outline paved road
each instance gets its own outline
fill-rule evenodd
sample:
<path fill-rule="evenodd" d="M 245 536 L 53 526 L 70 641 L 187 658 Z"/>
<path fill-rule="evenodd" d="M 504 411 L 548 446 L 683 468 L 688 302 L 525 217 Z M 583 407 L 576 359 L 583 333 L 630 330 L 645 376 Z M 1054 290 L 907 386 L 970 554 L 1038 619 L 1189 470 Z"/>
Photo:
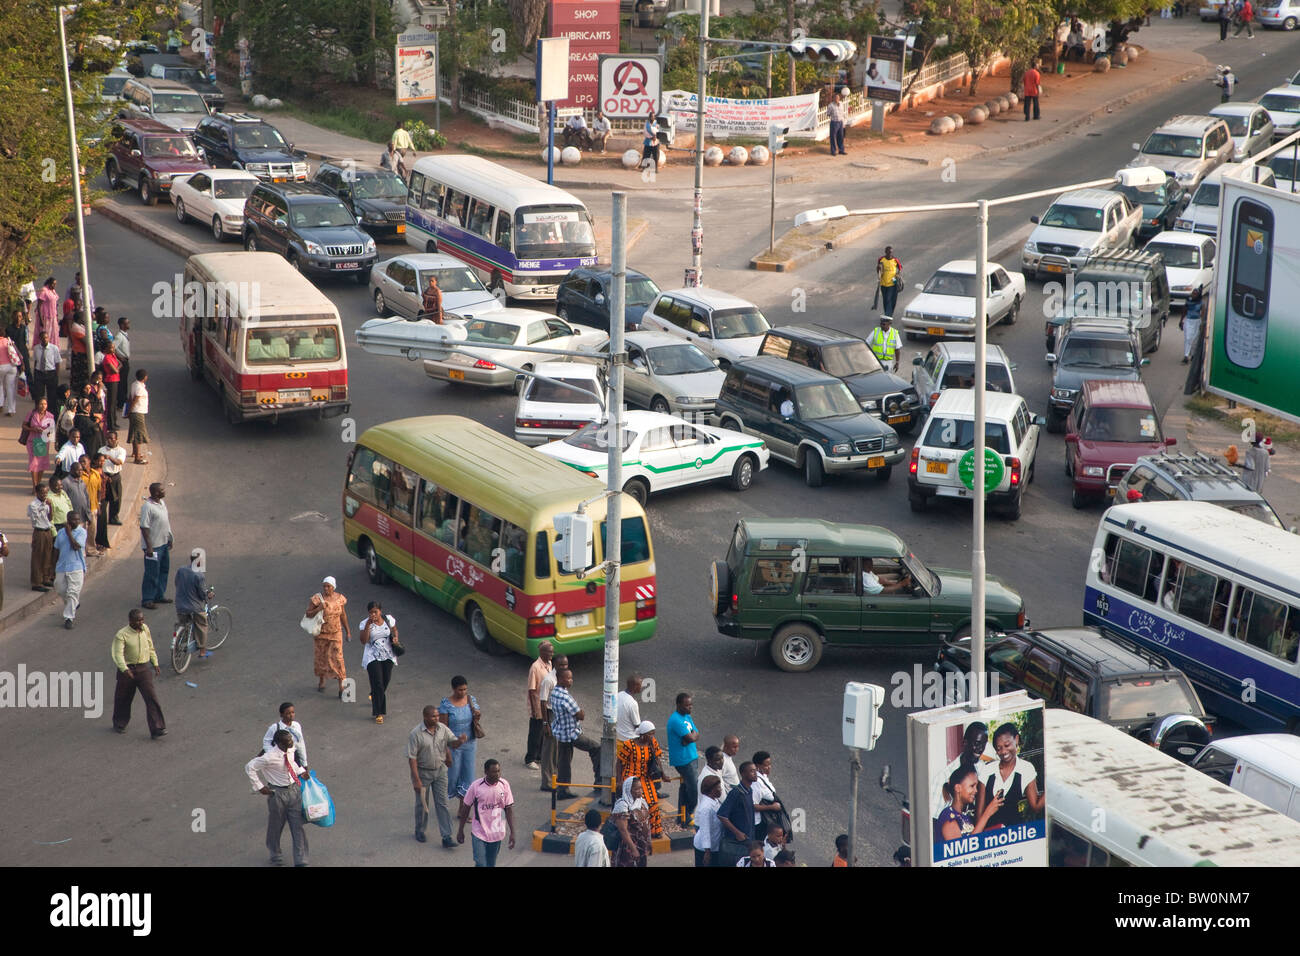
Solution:
<path fill-rule="evenodd" d="M 112 735 L 106 714 L 92 721 L 65 711 L 17 711 L 9 717 L 9 763 L 32 771 L 0 781 L 0 798 L 11 810 L 3 858 L 18 863 L 260 863 L 261 801 L 250 797 L 238 773 L 281 700 L 295 700 L 310 739 L 313 763 L 331 785 L 342 816 L 332 833 L 312 833 L 317 863 L 468 863 L 468 850 L 450 854 L 409 840 L 409 790 L 401 749 L 422 704 L 439 699 L 452 673 L 464 673 L 484 705 L 489 736 L 478 753 L 500 756 L 521 798 L 521 826 L 528 830 L 544 816 L 535 777 L 521 767 L 524 732 L 523 691 L 527 661 L 476 654 L 463 624 L 398 589 L 373 589 L 341 545 L 339 497 L 347 450 L 338 422 L 227 427 L 214 397 L 185 374 L 172 319 L 152 316 L 150 287 L 180 271 L 181 260 L 123 229 L 98 219 L 88 228 L 97 300 L 135 319 L 136 364 L 151 368 L 155 430 L 164 437 L 178 551 L 204 545 L 220 597 L 235 608 L 236 630 L 227 648 L 186 675 L 196 688 L 168 675 L 160 683 L 172 734 L 160 743 L 148 742 L 139 712 L 127 738 Z M 642 712 L 662 726 L 677 690 L 691 689 L 706 741 L 737 731 L 744 755 L 761 748 L 776 754 L 774 780 L 792 805 L 806 812 L 808 832 L 797 845 L 805 863 L 826 863 L 834 835 L 845 829 L 848 769 L 837 731 L 843 684 L 852 679 L 885 684 L 930 657 L 831 650 L 808 676 L 777 673 L 763 648 L 716 635 L 706 606 L 708 561 L 722 555 L 737 517 L 771 515 L 886 524 L 904 536 L 920 558 L 939 566 L 969 566 L 968 513 L 959 505 L 911 515 L 901 470 L 889 484 L 849 477 L 810 491 L 793 471 L 776 464 L 743 496 L 718 486 L 684 491 L 651 502 L 650 514 L 659 556 L 660 632 L 655 641 L 625 649 L 622 666 L 655 679 L 659 698 Z M 775 322 L 811 320 L 862 332 L 871 288 L 863 280 L 879 246 L 891 241 L 903 257 L 909 281 L 919 281 L 945 259 L 972 255 L 975 235 L 954 217 L 929 216 L 885 226 L 865 248 L 832 253 L 794 276 L 756 275 L 743 267 L 766 223 L 766 195 L 715 188 L 705 199 L 709 282 L 755 299 Z M 961 167 L 957 181 L 937 190 L 939 169 L 892 169 L 877 182 L 831 187 L 802 184 L 781 197 L 783 210 L 840 201 L 850 205 L 995 195 L 1106 175 L 1130 157 L 1130 145 L 1168 115 L 1207 109 L 1217 99 L 1208 85 L 1184 87 L 1033 153 Z M 988 571 L 1020 587 L 1036 625 L 1077 623 L 1081 576 L 1099 512 L 1071 509 L 1059 436 L 1046 436 L 1020 522 L 988 522 Z M 309 643 L 295 623 L 323 574 L 335 574 L 355 613 L 374 597 L 397 617 L 412 651 L 398 667 L 389 722 L 378 728 L 369 721 L 363 679 L 357 705 L 314 694 Z M 0 669 L 106 669 L 107 642 L 137 598 L 139 561 L 131 556 L 90 587 L 78 630 L 66 634 L 45 617 L 7 636 L 0 650 Z M 467 415 L 509 432 L 512 397 L 432 383 L 414 366 L 351 352 L 355 427 L 433 411 Z M 632 212 L 657 222 L 631 263 L 670 287 L 680 274 L 690 214 L 681 192 L 637 192 Z M 1042 359 L 1041 288 L 1033 286 L 1019 325 L 992 333 L 1018 363 L 1019 387 L 1041 411 L 1050 378 Z M 885 866 L 897 841 L 897 805 L 865 785 L 860 820 L 862 862 Z M 1162 409 L 1176 399 L 1182 372 L 1171 340 L 1149 367 L 1147 380 Z M 905 764 L 902 712 L 890 709 L 880 746 L 865 762 L 869 780 L 883 763 Z M 372 314 L 364 288 L 327 286 L 351 330 Z M 575 690 L 591 711 L 597 706 L 601 662 L 590 656 L 577 662 Z M 1238 68 L 1247 95 L 1267 87 L 1280 61 L 1270 58 Z M 1013 234 L 1038 207 L 995 212 L 991 235 Z M 28 781 L 57 773 L 88 783 L 30 794 Z M 150 615 L 160 645 L 171 631 L 167 612 Z M 522 850 L 502 860 L 515 865 L 547 863 Z M 807 313 L 789 313 L 796 288 L 807 292 Z M 608 195 L 583 194 L 598 215 L 606 214 Z M 195 810 L 204 810 L 206 832 L 194 833 Z M 359 668 L 359 647 L 347 646 L 349 667 Z"/>

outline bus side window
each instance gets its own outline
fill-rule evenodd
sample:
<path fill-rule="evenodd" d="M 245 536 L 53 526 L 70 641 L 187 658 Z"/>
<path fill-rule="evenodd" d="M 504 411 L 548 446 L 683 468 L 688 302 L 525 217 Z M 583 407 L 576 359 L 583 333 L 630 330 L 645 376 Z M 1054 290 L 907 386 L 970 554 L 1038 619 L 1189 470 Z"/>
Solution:
<path fill-rule="evenodd" d="M 386 480 L 381 492 L 376 486 L 382 459 L 371 450 L 363 446 L 359 446 L 354 457 L 351 471 L 348 477 L 347 492 L 357 498 L 373 505 L 383 505 L 386 501 L 387 485 Z"/>
<path fill-rule="evenodd" d="M 527 533 L 517 526 L 506 522 L 503 526 L 500 545 L 504 552 L 502 569 L 499 576 L 517 586 L 523 586 L 524 558 L 527 545 Z"/>
<path fill-rule="evenodd" d="M 390 490 L 391 503 L 390 508 L 394 515 L 406 523 L 411 523 L 413 515 L 413 501 L 418 478 L 414 473 L 400 465 L 394 464 L 391 471 Z"/>
<path fill-rule="evenodd" d="M 1147 596 L 1149 586 L 1148 574 L 1152 561 L 1152 552 L 1147 548 L 1127 540 L 1120 540 L 1118 547 L 1112 581 L 1115 586 L 1139 597 L 1145 596 L 1150 600 L 1155 600 L 1155 596 Z"/>
<path fill-rule="evenodd" d="M 445 206 L 444 218 L 456 226 L 464 228 L 466 221 L 465 216 L 467 211 L 468 197 L 463 193 L 448 189 Z"/>
<path fill-rule="evenodd" d="M 544 531 L 538 531 L 535 536 L 534 555 L 534 578 L 541 580 L 549 580 L 551 576 L 551 553 L 548 541 L 548 534 Z"/>
<path fill-rule="evenodd" d="M 435 483 L 427 479 L 421 479 L 417 511 L 415 518 L 415 526 L 426 533 L 436 537 L 442 514 L 444 494 L 440 491 Z"/>
<path fill-rule="evenodd" d="M 1295 662 L 1297 643 L 1297 626 L 1300 622 L 1300 612 L 1283 603 L 1254 592 L 1247 606 L 1248 620 L 1239 619 L 1237 634 L 1239 638 L 1243 635 L 1248 643 L 1275 656 L 1291 662 Z"/>
<path fill-rule="evenodd" d="M 236 350 L 236 344 L 238 336 L 238 325 L 231 316 L 227 315 L 223 320 L 224 324 L 224 349 L 228 355 L 234 356 Z"/>
<path fill-rule="evenodd" d="M 509 213 L 505 211 L 501 211 L 498 216 L 495 233 L 495 237 L 494 242 L 496 246 L 506 251 L 512 251 L 511 238 L 511 217 Z"/>
<path fill-rule="evenodd" d="M 424 191 L 420 199 L 420 208 L 436 216 L 441 214 L 442 208 L 446 193 L 446 189 L 443 185 L 436 183 L 430 179 L 426 179 Z"/>
<path fill-rule="evenodd" d="M 1104 559 L 1098 575 L 1103 582 L 1110 583 L 1114 581 L 1115 567 L 1120 538 L 1113 534 L 1108 534 L 1104 544 Z"/>
<path fill-rule="evenodd" d="M 1091 843 L 1054 822 L 1050 826 L 1049 841 L 1049 867 L 1087 867 Z"/>
<path fill-rule="evenodd" d="M 1209 624 L 1215 597 L 1219 582 L 1216 576 L 1193 566 L 1188 563 L 1184 563 L 1178 582 L 1175 598 L 1175 607 L 1178 613 L 1204 625 Z"/>
<path fill-rule="evenodd" d="M 426 178 L 424 174 L 419 172 L 412 172 L 409 181 L 408 186 L 407 203 L 419 209 L 422 205 L 422 198 L 425 186 Z"/>
<path fill-rule="evenodd" d="M 490 567 L 492 551 L 498 542 L 501 520 L 480 508 L 466 504 L 466 518 L 463 524 L 459 550 L 476 562 Z"/>

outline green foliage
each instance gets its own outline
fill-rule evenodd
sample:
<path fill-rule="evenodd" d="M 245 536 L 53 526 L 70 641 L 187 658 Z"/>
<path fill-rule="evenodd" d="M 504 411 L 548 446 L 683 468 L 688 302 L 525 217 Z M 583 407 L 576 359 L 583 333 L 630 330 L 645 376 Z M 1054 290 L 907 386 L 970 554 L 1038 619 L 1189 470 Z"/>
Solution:
<path fill-rule="evenodd" d="M 447 144 L 447 139 L 441 132 L 431 129 L 422 119 L 407 123 L 407 130 L 411 137 L 417 151 L 425 151 L 444 148 Z"/>
<path fill-rule="evenodd" d="M 1057 20 L 1067 19 L 1072 15 L 1085 22 L 1120 20 L 1125 21 L 1143 15 L 1154 6 L 1159 6 L 1149 0 L 1055 0 L 1052 4 Z"/>

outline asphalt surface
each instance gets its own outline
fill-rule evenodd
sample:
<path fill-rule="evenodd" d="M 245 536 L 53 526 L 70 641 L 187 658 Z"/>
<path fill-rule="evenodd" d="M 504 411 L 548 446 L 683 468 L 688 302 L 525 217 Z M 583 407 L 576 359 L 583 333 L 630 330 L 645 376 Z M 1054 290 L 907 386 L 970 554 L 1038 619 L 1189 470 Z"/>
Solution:
<path fill-rule="evenodd" d="M 21 864 L 258 864 L 264 860 L 262 798 L 251 798 L 241 772 L 282 699 L 296 701 L 314 766 L 331 787 L 342 825 L 311 833 L 315 864 L 469 864 L 468 848 L 451 853 L 412 842 L 405 739 L 425 703 L 438 703 L 453 673 L 464 674 L 482 705 L 488 734 L 476 756 L 499 756 L 519 799 L 520 848 L 501 865 L 549 864 L 524 848 L 523 833 L 545 818 L 537 776 L 522 768 L 527 660 L 475 653 L 464 624 L 399 588 L 374 588 L 342 544 L 339 502 L 349 445 L 342 420 L 227 426 L 213 393 L 188 378 L 173 317 L 153 314 L 152 286 L 181 272 L 181 258 L 102 218 L 87 226 L 95 300 L 133 319 L 133 367 L 150 369 L 151 430 L 165 441 L 166 475 L 178 555 L 205 546 L 218 599 L 234 610 L 235 630 L 226 647 L 179 679 L 165 668 L 159 686 L 171 734 L 149 742 L 140 705 L 125 738 L 110 732 L 111 697 L 97 721 L 66 710 L 20 710 L 8 715 L 4 762 L 27 770 L 0 780 L 0 801 L 10 808 L 0 858 Z M 807 825 L 795 843 L 801 862 L 824 866 L 847 822 L 848 756 L 838 740 L 844 682 L 885 684 L 934 656 L 829 649 L 812 674 L 786 675 L 771 665 L 766 647 L 717 635 L 707 605 L 709 561 L 722 555 L 739 517 L 784 516 L 885 524 L 931 566 L 970 567 L 969 506 L 953 503 L 916 516 L 908 511 L 903 468 L 885 485 L 865 476 L 830 479 L 822 489 L 807 489 L 793 470 L 776 463 L 743 495 L 715 485 L 652 498 L 649 511 L 658 558 L 659 632 L 655 640 L 623 649 L 622 668 L 654 679 L 657 701 L 642 704 L 642 715 L 662 727 L 678 690 L 692 690 L 703 745 L 739 733 L 742 757 L 762 748 L 774 754 L 773 782 Z M 974 257 L 974 221 L 968 214 L 919 216 L 886 225 L 863 247 L 831 253 L 794 275 L 755 274 L 744 267 L 767 229 L 767 193 L 718 188 L 705 198 L 706 282 L 756 301 L 774 324 L 814 321 L 865 334 L 879 247 L 893 243 L 909 286 L 949 259 Z M 837 201 L 853 206 L 993 197 L 1109 175 L 1132 156 L 1131 145 L 1170 115 L 1207 110 L 1219 100 L 1212 86 L 1190 83 L 1035 151 L 959 166 L 956 182 L 941 182 L 939 168 L 897 167 L 861 181 L 795 185 L 779 193 L 780 215 Z M 1073 510 L 1060 436 L 1044 434 L 1021 520 L 988 519 L 987 570 L 1020 590 L 1036 626 L 1078 624 L 1083 572 L 1101 509 Z M 381 728 L 370 722 L 358 643 L 344 646 L 361 701 L 349 704 L 314 692 L 310 643 L 296 622 L 323 574 L 335 574 L 355 625 L 368 599 L 382 600 L 411 649 L 394 676 L 389 719 Z M 63 632 L 54 615 L 33 620 L 0 643 L 0 668 L 99 670 L 111 681 L 108 642 L 138 598 L 140 559 L 128 555 L 88 588 L 76 631 Z M 354 433 L 383 420 L 428 413 L 463 414 L 510 433 L 513 396 L 432 382 L 417 365 L 351 350 Z M 886 866 L 898 841 L 898 802 L 870 785 L 885 762 L 903 779 L 905 711 L 888 708 L 880 745 L 866 757 L 858 824 L 860 862 Z M 637 191 L 630 212 L 655 222 L 629 263 L 671 289 L 689 260 L 689 190 Z M 1017 385 L 1035 411 L 1044 412 L 1051 373 L 1043 358 L 1041 285 L 1033 282 L 1019 322 L 989 335 L 1017 361 Z M 1180 399 L 1180 338 L 1173 323 L 1144 376 L 1161 411 Z M 990 224 L 990 252 L 1027 230 L 1027 218 L 1048 205 L 1044 201 L 995 209 Z M 364 287 L 326 283 L 349 332 L 374 314 Z M 1273 57 L 1234 64 L 1245 100 L 1274 84 L 1283 69 Z M 575 662 L 575 694 L 592 714 L 599 708 L 601 661 L 589 655 Z M 165 651 L 171 619 L 166 609 L 149 614 L 156 644 Z M 609 194 L 579 193 L 597 215 L 608 215 Z M 31 782 L 75 777 L 80 786 L 41 786 L 34 800 Z M 1253 42 L 1262 53 L 1286 42 L 1276 33 Z M 1018 270 L 1018 247 L 1002 264 Z M 807 311 L 791 312 L 802 291 Z"/>

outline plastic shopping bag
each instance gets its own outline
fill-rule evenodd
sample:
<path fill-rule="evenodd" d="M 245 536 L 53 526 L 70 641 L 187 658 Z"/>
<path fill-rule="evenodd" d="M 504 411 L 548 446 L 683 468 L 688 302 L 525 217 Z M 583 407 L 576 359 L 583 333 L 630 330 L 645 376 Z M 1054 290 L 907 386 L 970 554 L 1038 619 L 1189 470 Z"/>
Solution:
<path fill-rule="evenodd" d="M 326 787 L 317 777 L 315 771 L 308 770 L 309 779 L 302 783 L 302 808 L 306 822 L 323 827 L 331 827 L 335 819 L 335 811 L 332 799 Z"/>
<path fill-rule="evenodd" d="M 319 636 L 323 625 L 323 612 L 318 612 L 317 614 L 303 617 L 300 622 L 300 625 L 307 634 L 314 637 Z"/>

